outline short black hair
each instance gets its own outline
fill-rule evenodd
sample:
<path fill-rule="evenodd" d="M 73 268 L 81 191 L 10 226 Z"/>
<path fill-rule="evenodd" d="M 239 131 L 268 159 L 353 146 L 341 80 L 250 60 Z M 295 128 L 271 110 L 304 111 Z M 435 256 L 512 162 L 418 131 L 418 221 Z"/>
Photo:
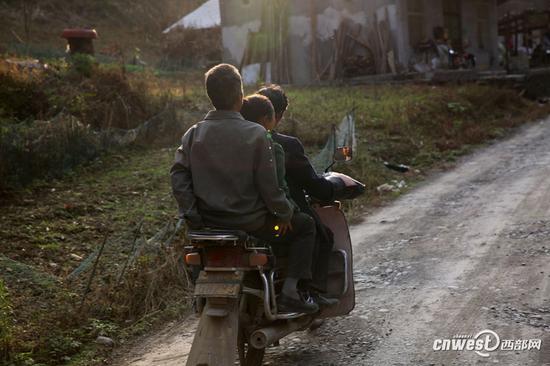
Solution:
<path fill-rule="evenodd" d="M 271 102 L 274 108 L 276 114 L 280 115 L 284 113 L 288 107 L 289 103 L 288 99 L 283 89 L 278 85 L 271 85 L 262 88 L 258 92 L 258 94 L 262 95 L 268 98 Z"/>
<path fill-rule="evenodd" d="M 219 64 L 206 72 L 205 77 L 205 85 L 207 93 L 214 107 L 219 110 L 228 110 L 234 107 L 238 100 L 242 98 L 243 92 L 242 78 L 238 70 L 234 66 L 227 64 Z"/>
<path fill-rule="evenodd" d="M 257 93 L 252 95 L 248 96 L 243 99 L 243 104 L 240 114 L 247 120 L 253 122 L 259 123 L 259 121 L 262 117 L 266 116 L 269 118 L 273 118 L 275 114 L 275 110 L 270 100 L 266 97 Z"/>

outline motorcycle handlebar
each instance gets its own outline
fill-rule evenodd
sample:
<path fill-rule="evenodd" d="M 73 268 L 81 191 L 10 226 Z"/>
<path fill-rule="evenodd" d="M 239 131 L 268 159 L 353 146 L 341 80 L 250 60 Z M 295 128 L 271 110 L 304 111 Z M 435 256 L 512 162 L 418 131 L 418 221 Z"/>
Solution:
<path fill-rule="evenodd" d="M 333 196 L 333 200 L 350 200 L 356 198 L 361 195 L 365 193 L 366 187 L 364 184 L 344 174 L 340 173 L 331 172 L 323 175 L 325 179 L 332 183 L 334 192 Z"/>

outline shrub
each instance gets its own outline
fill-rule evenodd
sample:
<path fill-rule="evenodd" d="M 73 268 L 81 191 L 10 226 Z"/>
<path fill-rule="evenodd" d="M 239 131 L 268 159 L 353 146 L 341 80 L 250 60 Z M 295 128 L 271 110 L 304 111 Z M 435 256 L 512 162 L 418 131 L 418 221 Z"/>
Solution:
<path fill-rule="evenodd" d="M 105 144 L 118 146 L 116 142 L 110 144 L 109 134 L 124 135 L 125 131 L 140 126 L 146 121 L 153 121 L 142 138 L 161 141 L 164 133 L 171 144 L 174 135 L 171 130 L 156 130 L 159 117 L 168 118 L 167 126 L 177 126 L 174 113 L 159 113 L 170 101 L 163 95 L 150 95 L 151 85 L 142 77 L 136 80 L 131 79 L 119 68 L 97 66 L 93 57 L 79 54 L 72 57 L 69 64 L 57 62 L 47 69 L 40 65 L 29 67 L 6 61 L 0 61 L 0 191 L 10 188 L 24 186 L 34 179 L 58 177 L 64 172 L 97 156 Z"/>
<path fill-rule="evenodd" d="M 27 71 L 23 72 L 14 67 L 10 67 L 4 63 L 0 63 L 0 117 L 22 120 L 30 118 L 40 118 L 45 114 L 49 107 L 46 94 L 37 86 L 42 80 L 42 76 L 38 73 L 34 71 Z"/>
<path fill-rule="evenodd" d="M 36 178 L 50 178 L 57 177 L 66 171 L 97 156 L 100 150 L 100 146 L 96 135 L 89 129 L 70 116 L 60 115 L 59 117 L 49 122 L 38 121 L 30 123 L 9 124 L 4 126 L 0 125 L 0 168 L 0 190 L 10 188 L 22 186 L 29 183 Z"/>
<path fill-rule="evenodd" d="M 85 81 L 79 86 L 77 94 L 72 96 L 73 102 L 80 98 L 80 107 L 73 112 L 79 119 L 97 129 L 114 128 L 130 129 L 138 126 L 158 112 L 159 106 L 154 104 L 154 99 L 147 95 L 147 86 L 139 82 L 132 85 L 125 74 L 121 70 L 113 69 L 98 68 L 93 74 L 91 78 Z"/>
<path fill-rule="evenodd" d="M 96 61 L 94 57 L 90 55 L 78 53 L 71 56 L 70 60 L 71 70 L 75 73 L 82 76 L 87 77 L 91 77 L 93 73 L 96 66 Z"/>
<path fill-rule="evenodd" d="M 53 361 L 59 363 L 59 364 L 70 359 L 69 357 L 75 354 L 79 351 L 82 346 L 81 342 L 70 336 L 58 334 L 50 334 L 45 342 L 44 347 L 48 350 L 48 354 L 47 361 L 51 362 Z"/>

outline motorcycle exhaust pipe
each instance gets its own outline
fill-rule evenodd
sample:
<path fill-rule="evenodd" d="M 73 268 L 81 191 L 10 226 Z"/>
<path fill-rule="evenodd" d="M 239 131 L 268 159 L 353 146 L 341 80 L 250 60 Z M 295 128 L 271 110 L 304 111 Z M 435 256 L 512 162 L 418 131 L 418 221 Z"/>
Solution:
<path fill-rule="evenodd" d="M 256 349 L 263 349 L 272 344 L 273 344 L 291 333 L 304 328 L 313 320 L 308 315 L 294 320 L 285 321 L 284 323 L 273 325 L 254 331 L 250 337 L 249 344 Z"/>

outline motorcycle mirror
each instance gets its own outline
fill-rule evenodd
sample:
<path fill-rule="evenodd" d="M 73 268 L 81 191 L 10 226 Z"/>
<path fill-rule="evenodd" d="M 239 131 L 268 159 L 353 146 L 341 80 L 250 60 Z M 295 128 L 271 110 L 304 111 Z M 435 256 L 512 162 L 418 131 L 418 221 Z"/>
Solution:
<path fill-rule="evenodd" d="M 343 146 L 336 149 L 334 155 L 334 161 L 337 162 L 347 162 L 352 160 L 353 158 L 353 154 L 352 147 L 347 146 Z"/>

